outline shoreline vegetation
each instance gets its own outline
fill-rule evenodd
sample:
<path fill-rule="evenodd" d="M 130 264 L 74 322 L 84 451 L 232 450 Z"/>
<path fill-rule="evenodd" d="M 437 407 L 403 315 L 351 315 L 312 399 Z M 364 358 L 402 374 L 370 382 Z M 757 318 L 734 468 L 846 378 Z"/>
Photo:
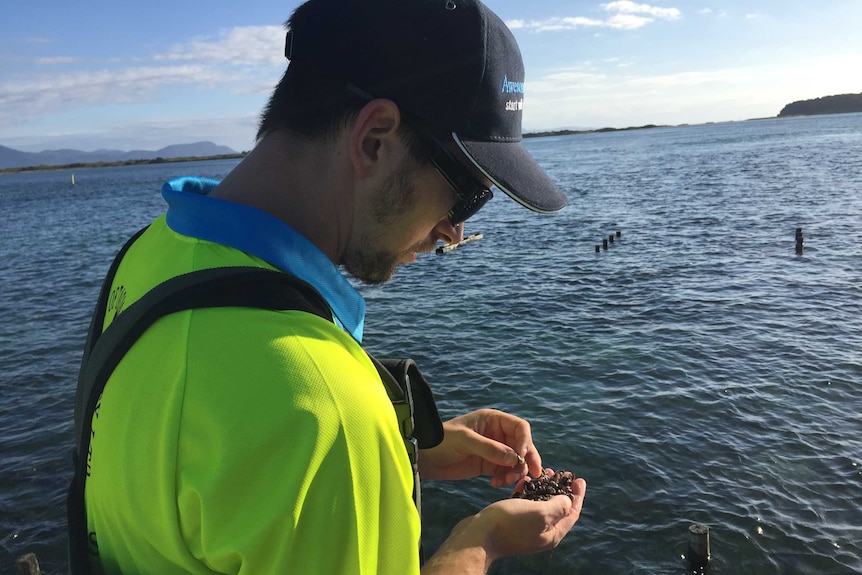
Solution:
<path fill-rule="evenodd" d="M 650 129 L 656 128 L 683 127 L 689 124 L 673 125 L 663 125 L 647 124 L 640 126 L 635 126 L 623 128 L 614 128 L 608 127 L 596 129 L 591 129 L 579 130 L 569 129 L 546 131 L 533 132 L 523 133 L 522 137 L 527 138 L 572 135 L 601 133 L 623 131 Z"/>
<path fill-rule="evenodd" d="M 125 166 L 155 164 L 213 160 L 236 159 L 243 158 L 248 152 L 243 152 L 239 153 L 214 155 L 206 156 L 191 156 L 166 158 L 160 157 L 149 159 L 137 159 L 121 161 L 79 162 L 69 164 L 59 165 L 44 165 L 6 168 L 0 169 L 0 174 L 9 173 L 77 169 L 86 169 L 91 168 Z"/>
<path fill-rule="evenodd" d="M 784 107 L 777 116 L 747 119 L 742 121 L 751 121 L 802 116 L 828 114 L 857 113 L 862 112 L 862 93 L 858 94 L 845 94 L 792 102 Z M 121 161 L 89 162 L 81 162 L 62 165 L 45 165 L 5 168 L 0 169 L 0 174 L 40 171 L 80 169 L 106 167 L 199 161 L 243 158 L 248 152 L 244 151 L 240 153 L 200 156 L 192 156 L 145 159 L 137 159 Z M 577 129 L 567 129 L 524 133 L 522 138 L 529 138 L 604 133 L 611 132 L 688 126 L 692 124 L 666 125 L 645 124 L 646 125 L 621 128 Z M 708 122 L 703 125 L 735 122 Z"/>

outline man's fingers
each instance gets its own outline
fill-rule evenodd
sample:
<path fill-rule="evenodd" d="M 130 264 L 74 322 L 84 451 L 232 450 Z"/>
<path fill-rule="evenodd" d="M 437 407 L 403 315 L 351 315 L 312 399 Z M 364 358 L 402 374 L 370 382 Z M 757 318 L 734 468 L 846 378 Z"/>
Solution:
<path fill-rule="evenodd" d="M 574 515 L 574 521 L 577 521 L 581 512 L 586 490 L 586 481 L 582 478 L 577 478 L 571 485 L 572 494 L 571 496 L 572 506 L 571 511 Z"/>

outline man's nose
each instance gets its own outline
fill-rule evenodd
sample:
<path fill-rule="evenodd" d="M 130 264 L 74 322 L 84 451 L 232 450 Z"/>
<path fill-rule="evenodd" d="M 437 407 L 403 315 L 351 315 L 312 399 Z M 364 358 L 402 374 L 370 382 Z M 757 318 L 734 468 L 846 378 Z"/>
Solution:
<path fill-rule="evenodd" d="M 452 244 L 459 243 L 463 238 L 465 224 L 463 222 L 453 226 L 447 216 L 438 226 L 438 230 L 441 240 L 448 244 Z"/>

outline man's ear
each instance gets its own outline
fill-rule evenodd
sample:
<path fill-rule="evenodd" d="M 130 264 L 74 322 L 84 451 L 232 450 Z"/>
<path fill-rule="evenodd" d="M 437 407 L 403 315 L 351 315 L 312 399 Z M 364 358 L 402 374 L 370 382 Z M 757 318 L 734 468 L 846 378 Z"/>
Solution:
<path fill-rule="evenodd" d="M 369 178 L 381 162 L 385 162 L 392 159 L 393 143 L 401 141 L 398 133 L 401 123 L 401 118 L 399 109 L 393 101 L 386 99 L 376 99 L 367 103 L 359 113 L 353 125 L 349 138 L 349 148 L 350 158 L 356 176 L 360 178 Z"/>

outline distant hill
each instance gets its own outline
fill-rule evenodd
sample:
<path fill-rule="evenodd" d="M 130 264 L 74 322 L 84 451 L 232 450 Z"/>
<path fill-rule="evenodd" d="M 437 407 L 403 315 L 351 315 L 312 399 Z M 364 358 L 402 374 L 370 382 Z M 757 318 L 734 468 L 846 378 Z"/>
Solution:
<path fill-rule="evenodd" d="M 848 94 L 828 96 L 814 99 L 798 101 L 793 102 L 785 106 L 778 114 L 779 117 L 802 115 L 837 114 L 862 112 L 862 93 L 858 94 Z"/>
<path fill-rule="evenodd" d="M 139 150 L 126 151 L 116 150 L 99 150 L 91 152 L 69 149 L 47 150 L 40 152 L 25 152 L 6 147 L 0 145 L 0 169 L 36 166 L 55 166 L 79 163 L 112 162 L 121 162 L 133 160 L 150 160 L 158 158 L 199 157 L 233 154 L 238 153 L 226 146 L 217 145 L 211 142 L 204 141 L 193 143 L 168 146 L 155 151 Z"/>

